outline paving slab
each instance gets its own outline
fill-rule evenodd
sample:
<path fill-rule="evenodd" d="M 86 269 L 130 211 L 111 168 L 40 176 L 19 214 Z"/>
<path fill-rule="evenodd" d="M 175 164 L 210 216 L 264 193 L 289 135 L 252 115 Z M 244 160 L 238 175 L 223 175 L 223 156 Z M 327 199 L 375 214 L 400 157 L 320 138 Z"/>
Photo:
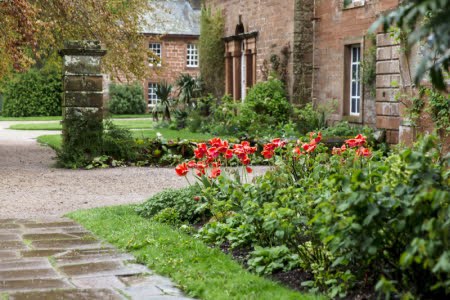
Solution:
<path fill-rule="evenodd" d="M 87 289 L 83 290 L 77 289 L 71 290 L 61 290 L 25 292 L 14 293 L 8 296 L 10 300 L 40 300 L 44 299 L 49 300 L 86 300 L 95 299 L 116 300 L 120 300 L 124 299 L 121 295 L 110 289 Z"/>
<path fill-rule="evenodd" d="M 0 281 L 0 292 L 4 293 L 18 291 L 24 291 L 22 290 L 30 291 L 51 290 L 56 289 L 73 288 L 73 286 L 66 281 L 61 279 L 36 279 L 32 280 L 28 279 L 29 280 L 6 280 Z"/>
<path fill-rule="evenodd" d="M 43 218 L 35 219 L 0 219 L 0 226 L 3 226 L 0 232 L 0 298 L 21 300 L 26 299 L 50 299 L 109 299 L 114 300 L 119 299 L 188 300 L 170 279 L 155 274 L 143 265 L 136 264 L 135 259 L 132 255 L 120 252 L 111 245 L 98 239 L 91 233 L 76 223 L 68 219 L 51 217 L 47 219 Z"/>

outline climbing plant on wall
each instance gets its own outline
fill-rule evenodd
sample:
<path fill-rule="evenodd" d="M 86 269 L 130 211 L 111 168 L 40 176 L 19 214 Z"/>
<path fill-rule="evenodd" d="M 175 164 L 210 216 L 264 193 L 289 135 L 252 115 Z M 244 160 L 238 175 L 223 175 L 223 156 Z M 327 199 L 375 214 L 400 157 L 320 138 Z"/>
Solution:
<path fill-rule="evenodd" d="M 224 29 L 224 18 L 222 13 L 220 10 L 213 13 L 210 7 L 203 7 L 201 14 L 201 24 L 200 22 L 201 33 L 199 41 L 199 50 L 200 70 L 204 85 L 205 91 L 213 94 L 218 97 L 222 96 L 224 92 L 224 46 L 222 40 Z"/>

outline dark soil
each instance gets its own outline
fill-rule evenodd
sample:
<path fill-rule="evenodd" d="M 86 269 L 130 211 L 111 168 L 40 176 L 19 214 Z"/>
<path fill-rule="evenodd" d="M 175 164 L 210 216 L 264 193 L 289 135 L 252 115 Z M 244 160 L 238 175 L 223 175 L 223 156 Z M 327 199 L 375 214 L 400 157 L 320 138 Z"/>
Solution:
<path fill-rule="evenodd" d="M 285 286 L 298 291 L 306 292 L 308 289 L 300 285 L 302 282 L 312 280 L 313 278 L 312 274 L 299 269 L 294 270 L 288 271 L 285 272 L 281 271 L 268 276 L 268 278 L 275 281 L 280 283 Z M 249 255 L 252 250 L 251 247 L 232 249 L 231 250 L 229 242 L 224 242 L 220 247 L 221 251 L 232 256 L 234 260 L 238 262 L 246 268 L 249 268 L 247 263 L 249 259 Z"/>

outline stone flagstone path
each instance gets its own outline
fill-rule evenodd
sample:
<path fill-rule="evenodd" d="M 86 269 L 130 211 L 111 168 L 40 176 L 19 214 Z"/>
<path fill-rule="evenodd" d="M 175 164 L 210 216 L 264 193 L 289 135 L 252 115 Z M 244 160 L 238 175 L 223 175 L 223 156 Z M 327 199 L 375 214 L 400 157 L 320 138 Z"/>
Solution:
<path fill-rule="evenodd" d="M 169 279 L 156 275 L 144 266 L 135 263 L 133 256 L 120 252 L 110 245 L 95 238 L 92 234 L 76 223 L 68 219 L 60 218 L 42 218 L 37 220 L 19 219 L 0 219 L 0 299 L 18 300 L 87 299 L 110 299 L 187 300 L 182 293 Z"/>

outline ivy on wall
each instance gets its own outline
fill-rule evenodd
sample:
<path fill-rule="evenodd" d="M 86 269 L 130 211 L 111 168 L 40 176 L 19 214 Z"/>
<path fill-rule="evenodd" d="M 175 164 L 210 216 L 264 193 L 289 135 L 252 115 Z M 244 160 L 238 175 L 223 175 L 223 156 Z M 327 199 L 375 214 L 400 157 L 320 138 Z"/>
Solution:
<path fill-rule="evenodd" d="M 365 37 L 369 45 L 365 50 L 363 55 L 362 68 L 362 80 L 365 87 L 368 88 L 369 92 L 372 97 L 375 97 L 376 91 L 376 55 L 377 49 L 376 42 L 376 38 L 375 34 L 369 34 Z"/>
<path fill-rule="evenodd" d="M 213 13 L 210 7 L 203 7 L 201 12 L 200 27 L 199 51 L 200 71 L 204 86 L 204 92 L 211 93 L 217 97 L 221 97 L 224 92 L 224 78 L 225 72 L 224 67 L 224 45 L 222 41 L 225 21 L 221 10 L 219 10 Z"/>

